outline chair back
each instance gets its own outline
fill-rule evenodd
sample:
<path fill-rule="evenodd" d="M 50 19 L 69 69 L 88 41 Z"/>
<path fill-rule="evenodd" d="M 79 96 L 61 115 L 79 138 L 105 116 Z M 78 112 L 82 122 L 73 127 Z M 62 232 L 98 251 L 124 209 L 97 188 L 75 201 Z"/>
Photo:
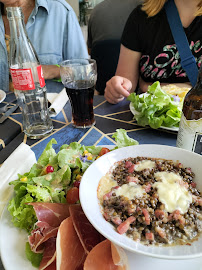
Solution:
<path fill-rule="evenodd" d="M 96 86 L 96 90 L 98 91 L 100 95 L 103 95 L 106 86 L 106 82 L 110 79 L 115 75 L 116 69 L 118 62 L 120 50 L 120 40 L 102 40 L 104 41 L 99 41 L 94 43 L 91 50 L 91 58 L 96 60 L 97 64 L 97 70 L 98 74 Z"/>

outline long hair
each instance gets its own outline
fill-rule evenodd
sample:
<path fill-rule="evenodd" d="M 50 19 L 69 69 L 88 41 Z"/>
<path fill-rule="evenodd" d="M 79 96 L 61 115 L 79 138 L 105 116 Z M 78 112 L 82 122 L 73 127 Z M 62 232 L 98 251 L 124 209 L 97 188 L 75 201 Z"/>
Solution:
<path fill-rule="evenodd" d="M 156 14 L 160 12 L 167 0 L 144 0 L 144 2 L 142 6 L 142 10 L 145 11 L 148 16 L 148 17 L 152 17 L 156 15 Z M 195 14 L 195 16 L 201 16 L 202 14 L 202 0 L 198 0 L 197 10 Z M 194 0 L 190 0 L 192 1 Z"/>

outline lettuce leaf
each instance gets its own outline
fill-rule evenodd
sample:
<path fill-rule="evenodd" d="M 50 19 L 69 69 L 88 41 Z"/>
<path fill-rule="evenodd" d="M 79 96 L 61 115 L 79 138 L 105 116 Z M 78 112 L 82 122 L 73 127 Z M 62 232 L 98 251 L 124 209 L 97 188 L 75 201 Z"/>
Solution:
<path fill-rule="evenodd" d="M 135 140 L 129 137 L 127 134 L 126 130 L 122 129 L 117 129 L 115 133 L 112 136 L 113 139 L 114 137 L 117 144 L 117 146 L 113 149 L 117 149 L 119 148 L 128 146 L 133 145 L 138 145 L 139 143 Z"/>
<path fill-rule="evenodd" d="M 43 257 L 43 253 L 34 253 L 31 249 L 30 244 L 29 246 L 29 242 L 26 242 L 25 251 L 27 259 L 31 262 L 32 266 L 36 267 L 37 268 L 38 268 Z"/>
<path fill-rule="evenodd" d="M 182 110 L 182 102 L 175 102 L 172 96 L 163 91 L 160 86 L 160 83 L 157 81 L 148 87 L 148 92 L 144 94 L 140 95 L 136 95 L 136 93 L 132 93 L 128 98 L 135 110 L 134 119 L 136 120 L 138 125 L 144 126 L 148 125 L 155 129 L 159 128 L 160 126 L 173 127 L 173 126 L 178 127 L 180 121 Z"/>
<path fill-rule="evenodd" d="M 13 224 L 17 227 L 27 230 L 29 233 L 33 229 L 37 219 L 33 207 L 27 204 L 30 202 L 49 202 L 66 203 L 66 192 L 71 186 L 77 175 L 82 176 L 85 171 L 95 160 L 99 154 L 102 147 L 90 146 L 86 146 L 82 145 L 77 142 L 73 142 L 68 145 L 66 144 L 61 147 L 59 153 L 56 153 L 52 145 L 57 143 L 55 139 L 51 139 L 48 143 L 38 160 L 38 162 L 33 165 L 29 172 L 28 172 L 23 175 L 18 174 L 18 179 L 9 183 L 9 184 L 14 186 L 14 197 L 9 201 L 8 209 L 12 217 Z M 113 136 L 115 138 L 117 145 L 114 149 L 126 146 L 139 144 L 137 141 L 129 137 L 124 129 L 117 129 Z M 46 168 L 51 165 L 55 169 L 52 173 L 47 173 Z M 170 118 L 174 117 L 175 115 L 170 114 Z M 88 155 L 90 152 L 90 159 Z"/>

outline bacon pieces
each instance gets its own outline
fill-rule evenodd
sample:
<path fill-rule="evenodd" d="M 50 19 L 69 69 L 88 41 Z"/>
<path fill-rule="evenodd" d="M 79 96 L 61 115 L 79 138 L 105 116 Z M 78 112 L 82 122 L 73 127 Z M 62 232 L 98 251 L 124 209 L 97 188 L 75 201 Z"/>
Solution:
<path fill-rule="evenodd" d="M 132 216 L 130 217 L 120 224 L 117 228 L 117 232 L 120 234 L 124 234 L 129 228 L 131 223 L 132 223 L 136 220 L 134 216 Z"/>
<path fill-rule="evenodd" d="M 148 210 L 144 208 L 143 210 L 142 208 L 142 212 L 145 218 L 145 223 L 146 225 L 150 225 L 150 216 Z"/>

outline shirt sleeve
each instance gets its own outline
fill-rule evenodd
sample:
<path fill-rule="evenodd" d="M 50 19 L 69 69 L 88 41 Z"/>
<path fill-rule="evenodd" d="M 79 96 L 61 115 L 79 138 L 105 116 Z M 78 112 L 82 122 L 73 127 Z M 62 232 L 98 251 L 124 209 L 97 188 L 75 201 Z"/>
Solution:
<path fill-rule="evenodd" d="M 141 5 L 134 9 L 134 10 L 130 15 L 127 21 L 122 35 L 121 42 L 125 47 L 131 50 L 141 52 L 142 48 L 141 44 L 142 42 L 142 37 L 141 33 L 143 30 L 143 17 L 146 16 L 142 14 L 144 14 L 141 10 Z"/>
<path fill-rule="evenodd" d="M 63 53 L 63 59 L 82 58 L 88 58 L 87 45 L 84 39 L 83 32 L 82 34 L 81 28 L 78 22 L 78 20 L 73 10 L 69 10 L 68 14 L 67 15 L 67 20 L 66 25 L 67 27 L 64 34 Z"/>

